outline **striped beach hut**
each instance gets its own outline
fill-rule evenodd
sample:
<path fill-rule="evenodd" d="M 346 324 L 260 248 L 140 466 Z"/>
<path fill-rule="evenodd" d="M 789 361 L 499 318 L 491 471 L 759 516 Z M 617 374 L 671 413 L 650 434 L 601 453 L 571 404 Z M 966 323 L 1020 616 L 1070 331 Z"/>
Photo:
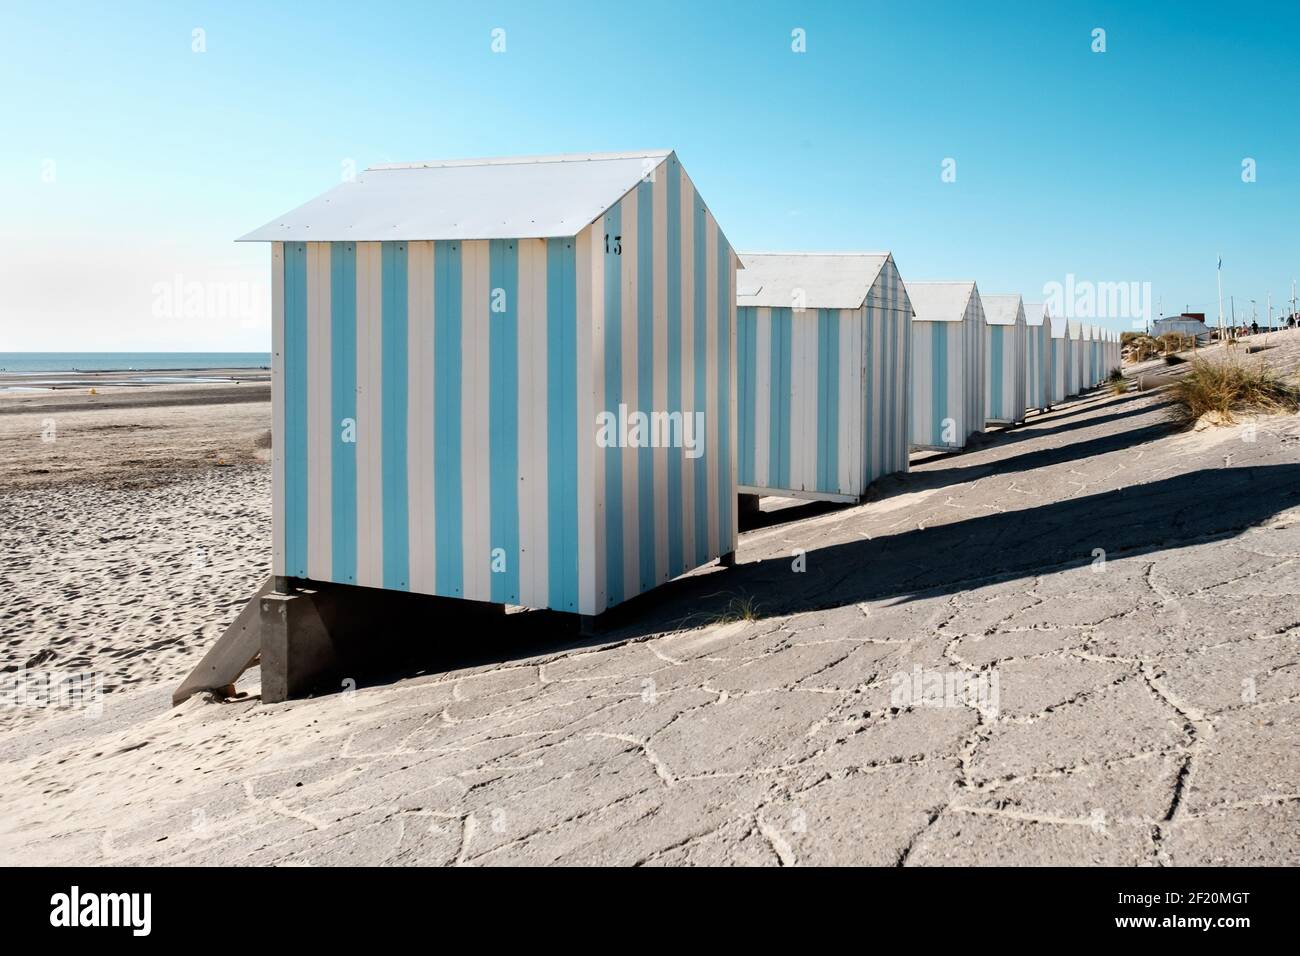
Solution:
<path fill-rule="evenodd" d="M 911 305 L 891 255 L 886 253 L 740 253 L 742 269 L 737 278 L 737 315 L 739 491 L 743 494 L 786 496 L 848 502 L 859 500 L 873 480 L 888 473 L 908 470 L 908 385 L 910 373 Z"/>
<path fill-rule="evenodd" d="M 270 243 L 273 281 L 274 575 L 594 615 L 714 558 L 729 559 L 736 545 L 734 286 L 736 261 L 732 248 L 674 153 L 661 151 L 451 161 L 377 166 L 243 237 Z"/>
<path fill-rule="evenodd" d="M 1079 389 L 1081 393 L 1091 388 L 1094 383 L 1091 378 L 1092 370 L 1092 343 L 1093 327 L 1085 323 L 1079 323 Z"/>
<path fill-rule="evenodd" d="M 965 447 L 968 436 L 985 429 L 984 381 L 985 321 L 979 292 L 974 281 L 948 282 L 907 282 L 906 288 L 914 313 L 912 328 L 911 447 L 920 450 L 956 450 Z"/>
<path fill-rule="evenodd" d="M 1025 410 L 1045 410 L 1050 407 L 1050 376 L 1052 365 L 1053 341 L 1046 303 L 1026 303 L 1024 307 L 1026 319 Z"/>
<path fill-rule="evenodd" d="M 1080 339 L 1082 346 L 1080 357 L 1080 390 L 1085 391 L 1091 388 L 1095 383 L 1093 378 L 1094 366 L 1094 356 L 1093 345 L 1095 333 L 1095 327 L 1083 322 L 1080 327 Z"/>
<path fill-rule="evenodd" d="M 1067 393 L 1070 397 L 1079 395 L 1085 388 L 1084 381 L 1086 348 L 1083 337 L 1083 323 L 1072 320 L 1067 320 L 1066 327 L 1066 334 L 1069 344 L 1067 372 Z"/>
<path fill-rule="evenodd" d="M 985 419 L 987 424 L 1015 424 L 1024 421 L 1028 347 L 1026 317 L 1021 296 L 1014 294 L 981 294 L 981 302 L 985 315 L 985 350 L 984 367 L 985 389 Z"/>
<path fill-rule="evenodd" d="M 1071 341 L 1068 335 L 1068 324 L 1066 319 L 1049 315 L 1047 320 L 1050 324 L 1052 343 L 1051 370 L 1049 376 L 1049 400 L 1054 404 L 1064 401 L 1069 396 L 1069 370 L 1071 366 Z"/>

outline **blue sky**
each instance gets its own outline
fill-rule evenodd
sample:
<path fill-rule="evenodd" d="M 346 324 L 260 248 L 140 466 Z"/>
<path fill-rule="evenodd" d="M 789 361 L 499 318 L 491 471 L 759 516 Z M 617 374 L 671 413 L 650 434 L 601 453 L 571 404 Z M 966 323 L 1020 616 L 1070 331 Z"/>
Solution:
<path fill-rule="evenodd" d="M 206 303 L 191 315 L 168 297 L 192 283 L 232 290 L 229 301 L 269 298 L 268 251 L 230 240 L 339 182 L 344 163 L 667 147 L 675 149 L 738 249 L 893 250 L 904 279 L 975 278 L 986 292 L 1016 291 L 1037 299 L 1048 282 L 1149 282 L 1164 312 L 1217 311 L 1214 259 L 1224 255 L 1224 291 L 1244 310 L 1271 290 L 1277 307 L 1300 272 L 1300 137 L 1294 117 L 1300 96 L 1300 12 L 1293 2 L 1229 9 L 1212 3 L 517 3 L 309 3 L 14 4 L 0 14 L 0 349 L 266 349 L 270 342 L 265 310 Z M 505 29 L 506 52 L 492 53 L 492 29 Z M 795 28 L 806 30 L 806 53 L 791 50 Z M 1092 52 L 1094 28 L 1105 29 L 1106 52 Z M 203 29 L 207 52 L 192 52 L 194 28 Z M 1256 182 L 1241 181 L 1246 158 L 1256 161 Z M 948 158 L 956 161 L 956 181 L 940 177 Z"/>

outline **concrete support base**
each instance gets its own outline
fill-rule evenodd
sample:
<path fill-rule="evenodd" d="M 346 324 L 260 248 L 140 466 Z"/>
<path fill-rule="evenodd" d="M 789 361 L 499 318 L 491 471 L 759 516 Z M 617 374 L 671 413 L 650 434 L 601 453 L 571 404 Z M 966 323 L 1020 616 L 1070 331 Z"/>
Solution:
<path fill-rule="evenodd" d="M 275 703 L 317 692 L 340 689 L 348 681 L 384 673 L 406 664 L 435 659 L 448 643 L 505 621 L 505 606 L 384 590 L 271 577 L 173 695 L 174 705 L 203 690 L 229 695 L 238 676 L 260 659 L 263 703 Z"/>
<path fill-rule="evenodd" d="M 736 555 L 734 551 L 730 551 L 719 556 L 718 561 L 719 566 L 726 568 L 730 568 L 736 566 Z"/>
<path fill-rule="evenodd" d="M 262 689 L 263 703 L 277 703 L 321 687 L 326 679 L 343 670 L 340 652 L 333 645 L 330 630 L 322 619 L 315 600 L 316 592 L 308 591 L 296 593 L 273 593 L 262 597 L 260 605 Z"/>
<path fill-rule="evenodd" d="M 305 582 L 294 594 L 267 594 L 261 601 L 262 652 L 261 657 L 263 703 L 275 703 L 319 691 L 338 690 L 346 683 L 436 650 L 435 641 L 463 639 L 461 632 L 503 623 L 505 606 L 369 588 Z"/>

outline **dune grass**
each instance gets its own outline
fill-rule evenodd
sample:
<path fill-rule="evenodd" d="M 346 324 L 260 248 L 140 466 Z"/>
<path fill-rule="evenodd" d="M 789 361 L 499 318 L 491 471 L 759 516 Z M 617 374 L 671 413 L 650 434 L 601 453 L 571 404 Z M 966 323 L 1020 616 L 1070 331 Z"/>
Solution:
<path fill-rule="evenodd" d="M 1300 411 L 1300 388 L 1282 379 L 1264 363 L 1248 364 L 1236 361 L 1210 362 L 1198 359 L 1192 362 L 1186 374 L 1170 387 L 1170 413 L 1177 426 L 1190 429 L 1202 416 L 1215 412 L 1225 424 L 1235 422 L 1234 412 L 1279 413 Z"/>
<path fill-rule="evenodd" d="M 759 604 L 750 595 L 742 595 L 732 599 L 724 610 L 708 622 L 713 625 L 718 625 L 743 621 L 755 621 L 761 617 Z"/>

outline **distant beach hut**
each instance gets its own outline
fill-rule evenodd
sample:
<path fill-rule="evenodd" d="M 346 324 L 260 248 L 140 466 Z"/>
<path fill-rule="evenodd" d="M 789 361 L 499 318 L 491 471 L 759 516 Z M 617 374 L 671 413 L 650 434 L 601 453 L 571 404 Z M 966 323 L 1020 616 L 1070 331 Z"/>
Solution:
<path fill-rule="evenodd" d="M 951 282 L 908 282 L 905 287 L 915 314 L 912 326 L 911 444 L 914 449 L 951 451 L 965 447 L 969 436 L 984 429 L 984 379 L 985 321 L 980 297 L 975 281 Z"/>
<path fill-rule="evenodd" d="M 1026 316 L 1021 295 L 981 294 L 981 302 L 985 317 L 985 349 L 984 368 L 985 390 L 985 419 L 987 424 L 1014 424 L 1024 421 L 1028 346 Z"/>
<path fill-rule="evenodd" d="M 1095 371 L 1099 363 L 1095 345 L 1101 332 L 1096 327 L 1085 323 L 1080 328 L 1082 346 L 1080 383 L 1081 391 L 1089 389 L 1096 384 Z"/>
<path fill-rule="evenodd" d="M 1052 366 L 1053 343 L 1047 305 L 1043 303 L 1025 303 L 1024 307 L 1026 322 L 1026 349 L 1024 402 L 1026 410 L 1046 410 L 1050 405 L 1050 377 Z"/>
<path fill-rule="evenodd" d="M 1049 315 L 1048 321 L 1050 325 L 1052 340 L 1051 370 L 1049 377 L 1049 400 L 1054 404 L 1064 401 L 1069 394 L 1069 369 L 1071 365 L 1071 341 L 1068 335 L 1068 324 L 1066 319 Z"/>
<path fill-rule="evenodd" d="M 1092 326 L 1085 323 L 1080 325 L 1080 340 L 1081 344 L 1080 365 L 1080 391 L 1086 390 L 1092 386 L 1093 382 L 1092 376 L 1093 368 L 1093 350 L 1094 330 Z"/>
<path fill-rule="evenodd" d="M 728 559 L 736 546 L 734 304 L 735 254 L 674 152 L 661 151 L 452 161 L 376 166 L 244 237 L 273 244 L 274 576 L 594 615 L 714 558 Z"/>
<path fill-rule="evenodd" d="M 1099 384 L 1104 376 L 1102 370 L 1104 363 L 1103 343 L 1104 333 L 1103 329 L 1095 325 L 1087 327 L 1087 336 L 1089 344 L 1088 356 L 1089 362 L 1088 385 L 1093 386 Z"/>
<path fill-rule="evenodd" d="M 1084 389 L 1085 360 L 1086 350 L 1083 337 L 1083 324 L 1077 321 L 1069 320 L 1067 324 L 1067 337 L 1069 344 L 1069 362 L 1067 368 L 1067 393 L 1070 397 L 1079 395 Z"/>
<path fill-rule="evenodd" d="M 1091 386 L 1091 349 L 1092 327 L 1083 322 L 1079 324 L 1079 349 L 1078 353 L 1079 373 L 1079 391 L 1083 392 Z"/>
<path fill-rule="evenodd" d="M 875 478 L 908 468 L 908 391 L 912 308 L 891 254 L 887 253 L 740 253 L 742 268 L 737 280 L 737 318 L 739 491 L 743 494 L 788 496 L 837 501 L 858 501 Z"/>

